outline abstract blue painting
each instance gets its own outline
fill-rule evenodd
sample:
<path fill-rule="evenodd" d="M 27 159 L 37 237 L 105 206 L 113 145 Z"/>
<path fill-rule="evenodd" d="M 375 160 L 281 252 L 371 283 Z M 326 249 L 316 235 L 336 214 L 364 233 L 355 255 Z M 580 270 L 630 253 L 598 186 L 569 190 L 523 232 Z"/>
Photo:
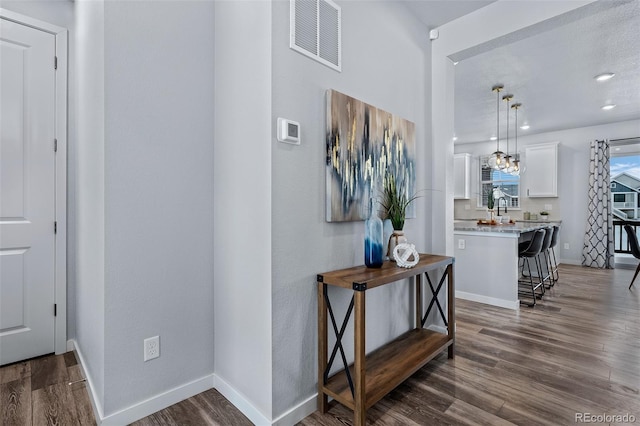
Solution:
<path fill-rule="evenodd" d="M 368 214 L 367 209 L 370 197 L 376 202 L 380 201 L 385 174 L 392 174 L 410 198 L 415 192 L 415 124 L 409 121 L 334 90 L 327 90 L 326 166 L 326 221 L 332 222 L 365 220 Z M 414 202 L 408 208 L 407 217 L 415 217 Z"/>

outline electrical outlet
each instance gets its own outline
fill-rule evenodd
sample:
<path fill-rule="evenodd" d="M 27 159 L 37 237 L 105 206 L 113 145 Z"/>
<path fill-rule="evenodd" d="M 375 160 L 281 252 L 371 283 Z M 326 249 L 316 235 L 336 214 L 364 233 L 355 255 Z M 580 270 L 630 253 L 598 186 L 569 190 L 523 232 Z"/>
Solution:
<path fill-rule="evenodd" d="M 548 211 L 552 210 L 552 204 L 545 204 L 544 207 L 545 210 Z"/>
<path fill-rule="evenodd" d="M 569 243 L 564 243 L 564 248 L 565 250 L 569 250 L 570 248 L 570 247 Z"/>
<path fill-rule="evenodd" d="M 464 210 L 470 210 L 471 208 L 470 204 L 465 204 L 464 208 L 466 209 Z"/>
<path fill-rule="evenodd" d="M 465 249 L 466 247 L 466 243 L 464 239 L 459 239 L 458 242 L 458 248 L 461 249 Z"/>
<path fill-rule="evenodd" d="M 156 336 L 144 339 L 144 362 L 160 357 L 160 345 L 159 336 Z"/>

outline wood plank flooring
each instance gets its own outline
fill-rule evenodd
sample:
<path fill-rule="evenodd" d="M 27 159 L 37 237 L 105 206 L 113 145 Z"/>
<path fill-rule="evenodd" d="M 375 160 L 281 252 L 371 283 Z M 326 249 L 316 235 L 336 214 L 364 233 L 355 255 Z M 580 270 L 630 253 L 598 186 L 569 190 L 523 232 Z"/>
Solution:
<path fill-rule="evenodd" d="M 49 355 L 0 367 L 0 425 L 12 426 L 67 425 L 78 425 L 87 426 L 96 424 L 92 408 L 84 382 L 75 382 L 82 379 L 80 367 L 73 353 L 71 352 L 59 356 Z"/>
<path fill-rule="evenodd" d="M 535 308 L 522 307 L 518 312 L 461 300 L 456 301 L 457 327 L 456 358 L 450 361 L 444 353 L 425 366 L 368 411 L 367 422 L 372 425 L 552 425 L 576 424 L 576 413 L 619 415 L 631 414 L 640 424 L 640 281 L 629 291 L 628 286 L 634 271 L 622 269 L 603 270 L 561 265 L 559 282 Z M 79 378 L 79 368 L 72 353 L 61 357 L 41 358 L 0 368 L 0 425 L 95 424 L 84 383 L 68 386 L 65 382 Z M 250 425 L 250 421 L 213 388 L 134 423 L 135 426 L 166 425 Z M 338 403 L 331 403 L 327 414 L 314 413 L 303 420 L 299 425 L 351 425 L 353 414 Z M 614 419 L 593 424 L 623 424 Z"/>

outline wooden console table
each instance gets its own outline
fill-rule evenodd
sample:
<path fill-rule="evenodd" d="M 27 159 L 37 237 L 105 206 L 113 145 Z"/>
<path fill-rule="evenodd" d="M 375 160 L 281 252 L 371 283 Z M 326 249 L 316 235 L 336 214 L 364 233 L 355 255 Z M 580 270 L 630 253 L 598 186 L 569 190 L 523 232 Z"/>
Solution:
<path fill-rule="evenodd" d="M 364 426 L 366 421 L 366 410 L 382 398 L 446 348 L 450 359 L 454 357 L 455 323 L 455 299 L 453 258 L 428 254 L 420 254 L 420 262 L 412 269 L 399 268 L 392 262 L 386 261 L 379 270 L 361 266 L 324 273 L 317 276 L 318 292 L 318 409 L 324 414 L 328 408 L 328 395 L 354 411 L 354 425 Z M 367 290 L 415 276 L 415 328 L 407 332 L 368 355 L 365 354 L 365 295 Z M 353 295 L 342 324 L 339 329 L 326 291 L 329 285 L 353 290 Z M 348 366 L 341 341 L 351 314 L 354 310 L 354 363 Z M 448 329 L 448 334 L 439 333 L 423 328 L 430 311 L 436 305 Z M 426 277 L 433 298 L 423 317 L 422 300 L 422 275 Z M 443 287 L 446 278 L 447 284 L 447 315 L 436 297 Z M 329 377 L 329 373 L 339 351 L 345 369 Z M 328 355 L 328 322 L 329 318 L 336 337 L 336 344 Z M 435 289 L 427 272 L 446 267 Z"/>

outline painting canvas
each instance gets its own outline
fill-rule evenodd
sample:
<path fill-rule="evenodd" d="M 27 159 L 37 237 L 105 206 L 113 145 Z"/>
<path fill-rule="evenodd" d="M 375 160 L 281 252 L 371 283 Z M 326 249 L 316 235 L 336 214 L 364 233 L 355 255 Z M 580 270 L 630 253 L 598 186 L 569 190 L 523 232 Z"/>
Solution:
<path fill-rule="evenodd" d="M 369 200 L 373 199 L 376 206 L 381 199 L 385 175 L 392 174 L 399 184 L 403 184 L 406 195 L 410 197 L 415 194 L 415 124 L 409 121 L 334 90 L 327 90 L 326 166 L 326 211 L 327 221 L 332 222 L 365 220 L 368 215 Z M 408 208 L 407 217 L 415 217 L 413 202 Z"/>

